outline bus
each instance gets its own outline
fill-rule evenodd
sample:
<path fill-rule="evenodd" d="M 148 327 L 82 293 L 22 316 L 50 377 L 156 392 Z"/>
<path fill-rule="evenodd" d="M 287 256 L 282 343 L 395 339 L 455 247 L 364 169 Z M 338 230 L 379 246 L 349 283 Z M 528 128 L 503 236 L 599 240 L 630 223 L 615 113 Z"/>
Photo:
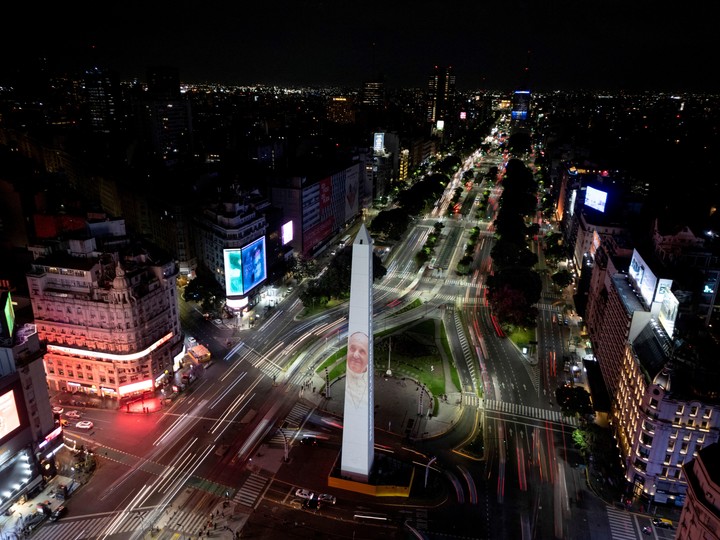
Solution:
<path fill-rule="evenodd" d="M 350 244 L 352 239 L 350 235 L 346 235 L 340 240 L 339 244 L 339 248 L 343 248 Z"/>

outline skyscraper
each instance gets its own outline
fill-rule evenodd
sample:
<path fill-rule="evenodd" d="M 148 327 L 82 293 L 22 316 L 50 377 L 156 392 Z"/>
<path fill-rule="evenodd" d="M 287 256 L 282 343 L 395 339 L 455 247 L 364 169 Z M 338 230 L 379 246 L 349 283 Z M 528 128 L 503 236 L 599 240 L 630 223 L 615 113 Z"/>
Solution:
<path fill-rule="evenodd" d="M 439 66 L 435 66 L 433 74 L 429 77 L 426 102 L 427 106 L 426 119 L 433 127 L 437 126 L 438 121 L 443 121 L 447 122 L 451 117 L 454 106 L 456 93 L 455 88 L 455 76 L 452 71 L 452 67 L 440 68 Z"/>

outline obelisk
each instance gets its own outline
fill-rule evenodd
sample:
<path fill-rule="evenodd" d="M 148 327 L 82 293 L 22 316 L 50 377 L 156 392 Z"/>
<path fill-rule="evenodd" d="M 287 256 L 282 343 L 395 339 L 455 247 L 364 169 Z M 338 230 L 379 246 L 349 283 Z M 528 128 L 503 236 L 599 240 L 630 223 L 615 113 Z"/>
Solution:
<path fill-rule="evenodd" d="M 374 458 L 374 445 L 373 324 L 372 285 L 373 279 L 373 255 L 372 240 L 364 224 L 362 224 L 352 244 L 351 279 L 349 307 L 344 409 L 341 466 L 341 474 L 353 480 L 363 482 L 368 481 Z"/>

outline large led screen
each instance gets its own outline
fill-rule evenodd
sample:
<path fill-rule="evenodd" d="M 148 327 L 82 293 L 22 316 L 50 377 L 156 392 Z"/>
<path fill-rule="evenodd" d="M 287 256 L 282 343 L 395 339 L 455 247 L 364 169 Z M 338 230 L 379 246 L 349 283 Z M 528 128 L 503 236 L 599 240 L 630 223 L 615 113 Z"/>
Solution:
<path fill-rule="evenodd" d="M 594 188 L 588 185 L 586 189 L 585 202 L 585 206 L 596 210 L 604 213 L 606 205 L 607 199 L 607 193 Z"/>
<path fill-rule="evenodd" d="M 244 293 L 247 293 L 262 282 L 266 280 L 267 276 L 265 240 L 264 236 L 242 248 L 242 280 Z"/>
<path fill-rule="evenodd" d="M 628 274 L 648 307 L 652 304 L 657 283 L 656 277 L 636 250 L 634 250 L 628 270 Z"/>
<path fill-rule="evenodd" d="M 15 430 L 21 425 L 20 416 L 16 402 L 14 390 L 11 388 L 0 395 L 0 441 Z"/>
<path fill-rule="evenodd" d="M 224 261 L 225 280 L 226 290 L 226 295 L 230 296 L 243 294 L 242 253 L 240 249 L 225 249 L 223 253 Z"/>
<path fill-rule="evenodd" d="M 672 339 L 679 306 L 679 302 L 671 291 L 668 291 L 663 295 L 662 304 L 659 312 L 658 319 L 662 326 Z"/>
<path fill-rule="evenodd" d="M 286 245 L 293 240 L 293 224 L 291 220 L 282 225 L 281 230 L 282 246 Z"/>

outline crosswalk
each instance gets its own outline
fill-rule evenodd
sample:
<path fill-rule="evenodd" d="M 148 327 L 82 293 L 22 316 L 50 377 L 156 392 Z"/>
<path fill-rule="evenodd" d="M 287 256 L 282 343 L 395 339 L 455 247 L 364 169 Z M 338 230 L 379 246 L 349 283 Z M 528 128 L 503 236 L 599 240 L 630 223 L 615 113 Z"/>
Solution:
<path fill-rule="evenodd" d="M 75 519 L 66 518 L 54 523 L 47 522 L 33 534 L 33 540 L 55 540 L 60 539 L 93 540 L 104 536 L 111 532 L 113 536 L 131 533 L 145 529 L 149 530 L 152 524 L 144 522 L 146 516 L 150 514 L 152 510 L 139 510 L 127 513 L 118 523 L 118 513 L 109 513 L 101 516 Z M 203 521 L 204 515 L 198 515 L 199 521 Z"/>
<path fill-rule="evenodd" d="M 612 540 L 633 540 L 637 539 L 638 535 L 637 533 L 638 529 L 634 520 L 634 516 L 626 511 L 609 506 L 606 506 L 611 534 Z"/>
<path fill-rule="evenodd" d="M 232 500 L 234 503 L 243 505 L 252 508 L 254 508 L 257 502 L 264 491 L 268 483 L 268 479 L 256 473 L 252 473 L 245 481 L 235 494 Z"/>
<path fill-rule="evenodd" d="M 521 416 L 574 426 L 578 426 L 578 420 L 574 417 L 567 417 L 558 411 L 523 405 L 493 400 L 484 400 L 483 404 L 485 411 L 500 412 L 516 416 Z"/>
<path fill-rule="evenodd" d="M 295 433 L 301 427 L 312 410 L 311 406 L 301 402 L 297 402 L 282 422 L 280 428 L 270 435 L 269 439 L 266 442 L 271 445 L 278 446 L 284 446 L 287 440 L 293 437 Z"/>

